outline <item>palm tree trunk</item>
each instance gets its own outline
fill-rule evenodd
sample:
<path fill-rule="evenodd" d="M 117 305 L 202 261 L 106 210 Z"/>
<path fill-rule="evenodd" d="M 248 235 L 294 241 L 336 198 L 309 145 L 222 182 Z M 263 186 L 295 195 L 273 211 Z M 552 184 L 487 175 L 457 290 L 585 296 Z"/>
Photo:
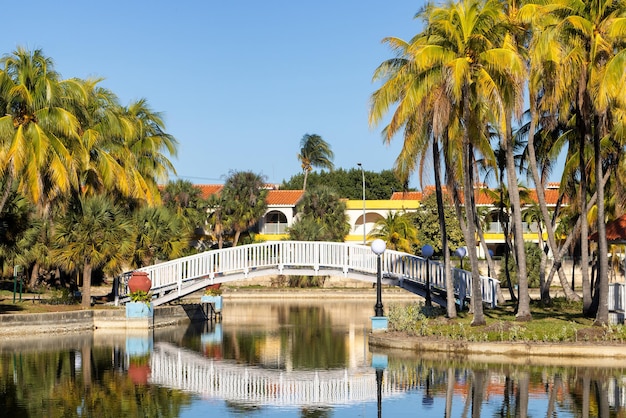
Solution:
<path fill-rule="evenodd" d="M 303 187 L 303 191 L 307 192 L 306 191 L 306 187 L 307 183 L 308 173 L 309 171 L 305 169 L 304 172 Z"/>
<path fill-rule="evenodd" d="M 448 244 L 442 188 L 441 184 L 440 163 L 440 155 L 438 142 L 435 138 L 433 142 L 433 157 L 436 197 L 437 203 L 438 217 L 442 243 L 442 249 L 444 260 L 444 274 L 447 292 L 446 293 L 446 302 L 447 316 L 451 319 L 456 318 L 457 314 L 455 305 L 454 282 L 452 274 Z"/>
<path fill-rule="evenodd" d="M 567 237 L 565 241 L 558 250 L 558 258 L 562 260 L 571 244 L 572 240 L 580 235 L 581 226 L 582 220 L 579 214 L 579 217 L 576 222 L 571 232 Z M 552 281 L 554 275 L 559 267 L 554 263 L 553 263 L 546 282 L 546 287 L 549 288 Z M 588 206 L 594 206 L 597 199 L 597 190 L 589 199 Z M 602 188 L 606 185 L 610 176 L 610 172 L 608 170 L 602 178 Z M 591 294 L 591 283 L 588 284 L 589 290 L 588 290 Z M 585 291 L 583 288 L 583 292 Z"/>
<path fill-rule="evenodd" d="M 92 268 L 91 263 L 87 260 L 85 260 L 83 271 L 83 284 L 81 294 L 82 292 L 81 306 L 86 309 L 91 308 L 91 280 Z"/>
<path fill-rule="evenodd" d="M 469 139 L 468 127 L 463 132 L 463 155 L 464 187 L 464 193 L 466 216 L 466 227 L 464 231 L 464 237 L 466 242 L 469 261 L 471 266 L 472 288 L 472 298 L 474 312 L 471 324 L 474 326 L 484 325 L 486 323 L 483 310 L 482 295 L 482 289 L 476 247 L 476 227 L 475 223 L 476 217 L 474 194 L 473 167 L 472 163 L 473 159 L 473 147 Z M 469 104 L 466 102 L 464 114 L 466 122 L 470 120 L 469 113 Z"/>
<path fill-rule="evenodd" d="M 469 88 L 467 85 L 463 87 L 462 99 L 463 105 L 462 115 L 465 125 L 462 136 L 462 158 L 464 181 L 464 204 L 466 212 L 466 227 L 464 230 L 464 236 L 467 247 L 467 252 L 471 267 L 472 287 L 472 293 L 471 297 L 474 311 L 471 325 L 476 326 L 485 325 L 486 323 L 483 311 L 482 290 L 476 247 L 476 226 L 475 222 L 477 218 L 474 195 L 474 149 L 470 137 L 470 130 L 473 126 L 469 99 Z"/>
<path fill-rule="evenodd" d="M 596 317 L 595 324 L 602 326 L 608 324 L 609 320 L 608 301 L 608 245 L 606 237 L 605 210 L 604 189 L 604 185 L 600 183 L 597 189 L 597 222 L 598 244 L 598 263 L 597 275 L 599 295 L 598 296 L 598 309 Z M 594 147 L 595 161 L 596 179 L 603 179 L 602 159 L 600 139 L 600 135 L 596 130 L 594 137 Z"/>
<path fill-rule="evenodd" d="M 528 140 L 529 166 L 535 186 L 540 209 L 546 226 L 546 230 L 548 237 L 548 243 L 554 258 L 554 266 L 556 267 L 559 277 L 566 299 L 571 301 L 576 300 L 580 300 L 580 298 L 576 293 L 572 291 L 565 275 L 562 269 L 562 257 L 559 253 L 554 230 L 552 223 L 552 219 L 548 211 L 545 196 L 544 186 L 539 175 L 537 165 L 537 159 L 535 151 L 534 140 L 537 116 L 536 111 L 536 102 L 533 94 L 531 92 L 531 117 L 530 128 L 528 134 Z"/>
<path fill-rule="evenodd" d="M 236 247 L 241 233 L 241 231 L 237 229 L 235 232 L 233 240 L 233 247 Z"/>
<path fill-rule="evenodd" d="M 588 211 L 587 192 L 587 162 L 585 157 L 586 139 L 585 135 L 580 135 L 579 142 L 579 172 L 580 180 L 579 189 L 580 211 L 581 226 L 580 235 L 581 257 L 580 261 L 581 271 L 581 280 L 583 288 L 583 314 L 589 314 L 592 301 L 591 294 L 589 275 L 589 243 L 587 238 L 589 235 L 589 229 L 587 215 Z M 582 115 L 578 114 L 576 118 L 579 131 L 585 131 Z"/>
<path fill-rule="evenodd" d="M 509 199 L 512 212 L 512 220 L 515 240 L 514 245 L 517 263 L 518 295 L 518 304 L 516 320 L 521 321 L 527 321 L 532 319 L 530 311 L 530 298 L 528 290 L 528 285 L 526 261 L 525 248 L 523 236 L 523 229 L 521 209 L 521 204 L 517 180 L 513 150 L 511 146 L 511 139 L 510 128 L 507 128 L 507 137 L 505 140 L 505 149 L 506 165 Z"/>

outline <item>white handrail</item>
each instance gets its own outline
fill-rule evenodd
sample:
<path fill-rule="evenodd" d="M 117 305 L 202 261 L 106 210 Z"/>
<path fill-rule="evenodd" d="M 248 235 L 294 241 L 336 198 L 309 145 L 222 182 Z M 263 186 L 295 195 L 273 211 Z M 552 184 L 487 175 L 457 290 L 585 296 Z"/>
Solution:
<path fill-rule="evenodd" d="M 330 242 L 292 241 L 277 241 L 252 244 L 205 252 L 137 269 L 147 273 L 152 281 L 151 291 L 162 296 L 169 292 L 177 293 L 170 300 L 196 291 L 204 286 L 242 278 L 247 279 L 254 273 L 265 272 L 269 274 L 297 274 L 298 269 L 307 275 L 327 274 L 334 271 L 346 277 L 363 275 L 375 278 L 377 271 L 376 256 L 369 247 L 357 244 Z M 424 287 L 426 283 L 426 268 L 429 270 L 431 289 L 447 290 L 442 263 L 398 251 L 386 250 L 382 256 L 382 273 L 386 278 L 412 282 Z M 455 294 L 461 304 L 471 295 L 471 274 L 465 270 L 453 269 L 455 285 Z M 497 280 L 489 277 L 481 277 L 482 284 L 483 302 L 496 306 L 497 302 L 496 292 Z M 124 285 L 120 296 L 124 297 L 128 291 Z M 164 299 L 155 299 L 155 304 Z"/>

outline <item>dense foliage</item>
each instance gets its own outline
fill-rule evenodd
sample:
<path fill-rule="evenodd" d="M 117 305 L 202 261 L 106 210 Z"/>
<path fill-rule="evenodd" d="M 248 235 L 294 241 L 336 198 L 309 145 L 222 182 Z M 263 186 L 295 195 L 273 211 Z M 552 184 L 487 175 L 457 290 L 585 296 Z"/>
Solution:
<path fill-rule="evenodd" d="M 325 185 L 331 187 L 336 193 L 345 198 L 355 200 L 363 199 L 363 173 L 365 176 L 365 196 L 367 200 L 385 200 L 390 198 L 393 192 L 404 191 L 403 183 L 396 178 L 392 170 L 384 170 L 379 173 L 368 171 L 362 173 L 360 169 L 354 168 L 347 170 L 341 168 L 329 172 L 325 171 L 317 172 L 313 171 L 308 175 L 307 184 L 311 187 L 321 185 Z M 298 190 L 302 189 L 304 178 L 304 174 L 297 174 L 282 183 L 281 189 L 294 190 Z"/>
<path fill-rule="evenodd" d="M 439 226 L 436 197 L 434 193 L 429 193 L 421 202 L 420 206 L 417 211 L 408 214 L 411 218 L 415 225 L 417 230 L 417 239 L 420 246 L 429 245 L 433 247 L 435 256 L 442 256 L 442 234 Z M 458 219 L 452 207 L 448 204 L 444 202 L 444 209 L 446 224 L 446 237 L 449 243 L 450 248 L 455 249 L 465 245 L 463 236 Z"/>

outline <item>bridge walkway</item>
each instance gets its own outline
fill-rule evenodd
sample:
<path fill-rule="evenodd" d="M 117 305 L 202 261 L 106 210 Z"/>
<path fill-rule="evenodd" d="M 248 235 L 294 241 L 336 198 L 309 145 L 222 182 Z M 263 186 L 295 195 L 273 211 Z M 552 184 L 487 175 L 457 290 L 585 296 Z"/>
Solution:
<path fill-rule="evenodd" d="M 155 306 L 173 301 L 211 285 L 271 275 L 302 275 L 306 276 L 333 275 L 375 283 L 377 272 L 377 257 L 368 246 L 348 243 L 295 241 L 278 241 L 245 245 L 229 248 L 209 251 L 137 269 L 147 273 L 152 282 L 153 302 Z M 424 297 L 430 287 L 433 302 L 446 307 L 446 286 L 442 263 L 403 252 L 388 250 L 381 255 L 383 284 L 395 285 Z M 471 272 L 453 268 L 455 299 L 462 309 L 471 298 Z M 481 277 L 482 301 L 493 307 L 497 306 L 497 292 L 498 280 L 488 277 Z M 118 281 L 117 292 L 120 304 L 129 301 L 127 284 L 132 272 L 126 272 Z"/>

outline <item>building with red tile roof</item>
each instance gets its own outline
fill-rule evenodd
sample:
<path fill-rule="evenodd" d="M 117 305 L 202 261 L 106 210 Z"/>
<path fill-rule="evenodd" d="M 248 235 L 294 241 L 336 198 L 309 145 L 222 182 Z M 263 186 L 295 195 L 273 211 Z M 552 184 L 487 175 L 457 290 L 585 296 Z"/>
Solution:
<path fill-rule="evenodd" d="M 424 191 L 394 192 L 389 200 L 345 200 L 347 214 L 352 228 L 345 241 L 361 242 L 374 227 L 377 221 L 386 217 L 389 212 L 408 212 L 417 210 L 422 200 L 436 191 L 433 185 L 424 187 Z M 274 240 L 284 237 L 296 218 L 296 206 L 302 199 L 304 195 L 304 190 L 280 190 L 277 185 L 267 185 L 268 192 L 267 199 L 267 212 L 256 227 L 261 239 Z M 477 206 L 492 209 L 486 219 L 485 238 L 489 246 L 496 255 L 501 252 L 504 244 L 504 236 L 500 224 L 497 220 L 498 213 L 493 195 L 486 193 L 487 188 L 483 185 L 475 190 L 475 198 Z M 555 207 L 559 198 L 559 183 L 550 183 L 545 192 L 546 200 L 549 206 Z M 202 191 L 202 197 L 206 198 L 216 193 L 220 193 L 223 187 L 220 183 L 211 185 L 195 185 Z M 528 241 L 537 241 L 537 228 L 532 225 L 524 225 L 525 233 L 524 239 Z M 530 200 L 536 202 L 537 196 L 535 189 L 529 189 Z M 449 200 L 448 191 L 444 186 L 444 194 Z M 461 203 L 465 199 L 461 193 Z"/>

